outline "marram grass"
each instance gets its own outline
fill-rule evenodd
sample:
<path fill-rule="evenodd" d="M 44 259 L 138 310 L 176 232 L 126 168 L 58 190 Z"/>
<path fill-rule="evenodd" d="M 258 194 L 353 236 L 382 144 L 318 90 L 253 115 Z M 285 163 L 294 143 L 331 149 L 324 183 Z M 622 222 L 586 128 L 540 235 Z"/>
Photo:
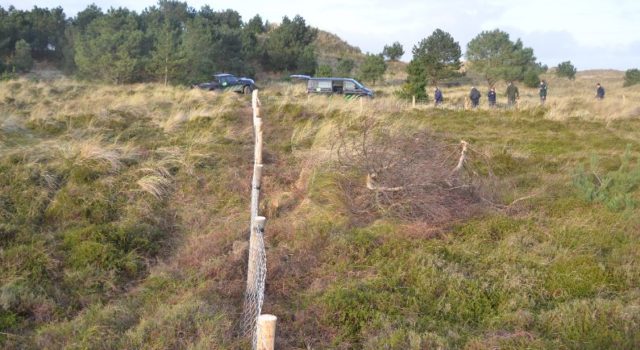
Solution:
<path fill-rule="evenodd" d="M 265 134 L 264 203 L 269 216 L 266 233 L 268 269 L 265 311 L 279 316 L 277 345 L 284 349 L 630 349 L 640 348 L 640 277 L 639 210 L 635 205 L 619 209 L 585 198 L 584 187 L 573 183 L 578 169 L 595 182 L 591 172 L 620 181 L 621 158 L 637 165 L 640 149 L 640 125 L 632 101 L 638 90 L 619 88 L 609 75 L 589 76 L 586 72 L 573 82 L 550 79 L 550 99 L 546 108 L 537 107 L 535 90 L 524 90 L 521 110 L 459 109 L 468 87 L 444 92 L 448 104 L 441 108 L 423 106 L 413 109 L 384 88 L 380 98 L 354 101 L 306 95 L 299 86 L 273 85 L 261 92 Z M 0 85 L 0 343 L 6 349 L 116 349 L 245 349 L 249 342 L 237 335 L 246 271 L 243 244 L 247 237 L 248 209 L 253 141 L 248 97 L 148 84 L 113 86 L 63 80 L 47 83 L 16 80 Z M 341 163 L 335 147 L 338 129 L 357 134 L 364 119 L 395 135 L 429 131 L 447 145 L 467 140 L 479 162 L 473 163 L 480 176 L 492 173 L 502 186 L 496 204 L 479 215 L 439 225 L 417 218 L 410 222 L 387 213 L 356 213 L 345 184 L 365 185 L 364 177 Z M 600 104 L 590 100 L 591 81 L 599 79 L 608 90 L 608 98 Z M 631 199 L 638 200 L 640 190 L 630 182 L 618 184 Z M 627 99 L 624 105 L 614 103 L 623 91 Z M 597 157 L 597 167 L 584 166 Z"/>

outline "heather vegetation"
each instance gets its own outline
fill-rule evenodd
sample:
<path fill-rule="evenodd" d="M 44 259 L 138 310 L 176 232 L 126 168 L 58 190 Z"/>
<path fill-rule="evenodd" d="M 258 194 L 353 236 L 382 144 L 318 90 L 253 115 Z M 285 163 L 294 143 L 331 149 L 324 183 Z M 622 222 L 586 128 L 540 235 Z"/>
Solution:
<path fill-rule="evenodd" d="M 163 1 L 141 13 L 91 6 L 69 20 L 60 9 L 0 10 L 0 33 L 11 33 L 0 47 L 1 68 L 10 73 L 0 83 L 0 347 L 8 349 L 248 349 L 251 341 L 239 333 L 246 280 L 253 141 L 251 100 L 243 94 L 187 88 L 184 83 L 205 78 L 219 70 L 270 77 L 259 82 L 264 135 L 261 214 L 266 216 L 266 291 L 263 311 L 278 316 L 277 349 L 636 349 L 640 347 L 640 91 L 636 71 L 578 71 L 567 61 L 548 74 L 528 47 L 499 30 L 483 32 L 469 44 L 465 63 L 458 42 L 448 33 L 439 29 L 414 46 L 411 64 L 395 61 L 404 49 L 394 43 L 381 54 L 363 54 L 334 35 L 311 28 L 299 15 L 274 26 L 257 16 L 245 23 L 235 11 L 195 10 L 180 2 Z M 353 75 L 373 85 L 375 99 L 308 95 L 304 86 L 278 78 L 294 73 Z M 73 78 L 39 80 L 37 74 L 21 74 L 46 61 L 65 69 Z M 521 88 L 517 105 L 506 106 L 505 83 L 511 79 Z M 470 110 L 467 97 L 473 83 L 483 92 L 481 106 Z M 437 107 L 424 101 L 435 84 L 440 85 L 445 99 Z M 498 103 L 492 108 L 486 102 L 486 83 L 496 86 Z M 544 78 L 549 96 L 542 106 L 536 86 Z M 595 100 L 595 81 L 607 88 L 606 99 Z"/>
<path fill-rule="evenodd" d="M 440 108 L 399 104 L 388 86 L 377 92 L 385 97 L 360 101 L 305 96 L 302 88 L 275 83 L 262 91 L 266 152 L 263 212 L 268 216 L 267 241 L 268 272 L 265 311 L 279 316 L 278 346 L 286 349 L 361 348 L 365 349 L 484 348 L 635 349 L 640 342 L 639 268 L 638 263 L 638 121 L 623 109 L 602 113 L 602 104 L 587 105 L 591 115 L 561 117 L 563 105 L 534 106 L 535 92 L 524 89 L 521 110 L 485 109 L 462 111 L 453 96 Z M 0 87 L 0 176 L 1 254 L 1 341 L 4 348 L 245 348 L 248 341 L 237 336 L 245 280 L 247 224 L 252 145 L 249 100 L 233 93 L 216 94 L 150 84 L 118 86 L 62 81 L 46 83 L 13 80 Z M 469 141 L 468 157 L 460 173 L 452 175 L 460 156 L 459 140 Z M 568 91 L 561 81 L 547 77 L 554 91 Z"/>

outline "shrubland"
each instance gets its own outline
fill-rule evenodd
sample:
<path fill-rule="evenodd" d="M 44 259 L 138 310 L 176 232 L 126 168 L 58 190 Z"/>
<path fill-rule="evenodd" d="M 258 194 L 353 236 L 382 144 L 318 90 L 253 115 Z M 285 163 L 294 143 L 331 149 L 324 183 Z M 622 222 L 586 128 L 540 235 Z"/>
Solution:
<path fill-rule="evenodd" d="M 277 346 L 283 349 L 488 349 L 634 349 L 640 345 L 640 291 L 638 187 L 640 140 L 635 87 L 623 90 L 617 73 L 579 73 L 575 82 L 549 78 L 549 99 L 543 108 L 537 104 L 537 90 L 522 88 L 519 109 L 463 109 L 468 87 L 445 89 L 445 106 L 419 105 L 415 108 L 393 96 L 394 87 L 379 86 L 376 99 L 348 100 L 305 95 L 303 87 L 273 83 L 260 92 L 265 131 L 262 213 L 267 217 L 267 281 L 264 311 L 279 316 Z M 50 82 L 15 80 L 0 85 L 0 270 L 0 341 L 5 348 L 246 349 L 248 341 L 238 336 L 246 271 L 246 249 L 253 142 L 248 97 L 148 84 L 117 86 L 62 80 Z M 597 79 L 608 89 L 605 101 L 592 101 L 592 80 Z M 455 173 L 462 139 L 470 145 L 463 172 Z M 376 186 L 366 181 L 376 174 Z"/>

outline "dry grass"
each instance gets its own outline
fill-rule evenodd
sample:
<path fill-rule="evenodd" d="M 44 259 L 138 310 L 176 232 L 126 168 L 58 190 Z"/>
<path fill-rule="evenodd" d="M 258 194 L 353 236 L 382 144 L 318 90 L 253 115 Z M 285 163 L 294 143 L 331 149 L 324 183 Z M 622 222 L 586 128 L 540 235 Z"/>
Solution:
<path fill-rule="evenodd" d="M 592 120 L 607 121 L 636 118 L 640 117 L 640 87 L 636 86 L 623 88 L 623 72 L 617 71 L 586 71 L 578 73 L 574 81 L 563 78 L 559 78 L 550 73 L 541 76 L 548 84 L 548 98 L 545 107 L 546 111 L 545 118 L 552 120 L 567 120 L 573 118 L 578 118 L 584 120 Z M 471 86 L 462 86 L 442 89 L 446 101 L 439 108 L 457 110 L 470 110 L 470 104 L 467 97 Z M 537 88 L 529 88 L 517 83 L 521 96 L 517 108 L 521 110 L 531 110 L 541 107 Z M 399 86 L 386 86 L 376 89 L 378 93 L 382 95 L 382 100 L 390 100 L 385 104 L 390 105 L 398 103 L 394 95 Z M 496 85 L 499 108 L 506 108 L 506 85 L 502 83 Z M 606 98 L 602 101 L 595 99 L 595 85 L 598 81 L 606 88 Z M 479 110 L 491 110 L 486 99 L 488 89 L 479 83 L 478 87 L 483 96 Z M 434 108 L 431 103 L 419 104 L 418 108 L 425 109 Z M 433 92 L 430 87 L 428 92 L 432 102 Z M 410 104 L 405 102 L 405 107 Z"/>
<path fill-rule="evenodd" d="M 637 90 L 618 87 L 614 73 L 589 77 L 583 72 L 575 83 L 551 78 L 547 109 L 537 108 L 537 91 L 524 89 L 521 110 L 464 111 L 464 99 L 469 87 L 445 89 L 445 107 L 420 106 L 415 109 L 394 97 L 395 86 L 380 87 L 377 98 L 348 101 L 340 97 L 308 96 L 300 85 L 274 84 L 261 91 L 265 136 L 264 204 L 268 204 L 267 246 L 268 266 L 266 311 L 279 316 L 278 348 L 286 349 L 366 349 L 601 348 L 632 349 L 639 345 L 637 295 L 640 281 L 637 207 L 618 212 L 583 200 L 571 181 L 576 168 L 595 154 L 601 158 L 598 174 L 617 169 L 627 143 L 633 163 L 637 161 L 640 148 L 637 119 L 629 116 L 634 107 L 615 108 L 615 96 L 625 91 L 637 99 Z M 144 84 L 119 87 L 64 81 L 37 83 L 20 80 L 0 85 L 0 301 L 1 330 L 21 337 L 0 336 L 4 348 L 246 348 L 248 342 L 235 336 L 235 322 L 240 314 L 245 275 L 244 261 L 252 152 L 249 100 L 242 96 Z M 431 177 L 430 159 L 455 167 L 456 146 L 462 138 L 471 143 L 473 154 L 467 170 L 482 179 L 492 171 L 500 182 L 496 202 L 514 205 L 474 215 L 436 210 L 425 216 L 388 215 L 372 210 L 363 221 L 352 205 L 359 191 L 367 193 L 366 176 L 338 156 L 340 129 L 361 136 L 363 119 L 372 119 L 400 144 L 368 160 L 375 165 L 402 157 L 397 175 L 378 180 L 380 186 L 399 187 Z M 600 79 L 609 95 L 600 105 L 591 100 L 591 80 Z M 588 115 L 570 106 L 571 94 L 585 90 L 575 98 L 584 102 Z M 454 158 L 431 157 L 429 151 L 445 147 Z M 433 135 L 432 142 L 412 142 L 412 135 Z"/>

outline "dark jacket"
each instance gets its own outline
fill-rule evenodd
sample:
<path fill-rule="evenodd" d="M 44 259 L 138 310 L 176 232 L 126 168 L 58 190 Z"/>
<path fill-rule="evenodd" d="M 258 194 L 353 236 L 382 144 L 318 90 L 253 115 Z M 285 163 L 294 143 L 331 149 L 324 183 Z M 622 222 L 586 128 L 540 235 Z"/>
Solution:
<path fill-rule="evenodd" d="M 544 99 L 547 97 L 547 85 L 545 84 L 541 84 L 540 87 L 539 92 L 539 96 Z"/>
<path fill-rule="evenodd" d="M 491 105 L 494 105 L 496 103 L 497 99 L 497 95 L 495 91 L 490 90 L 488 93 L 488 100 Z"/>
<path fill-rule="evenodd" d="M 434 95 L 435 103 L 438 104 L 443 102 L 443 95 L 440 89 L 436 89 Z"/>
<path fill-rule="evenodd" d="M 604 99 L 605 95 L 605 90 L 601 85 L 597 90 L 596 97 L 600 99 Z"/>
<path fill-rule="evenodd" d="M 479 101 L 481 97 L 481 93 L 475 88 L 472 88 L 470 92 L 469 98 L 473 101 L 475 102 Z"/>
<path fill-rule="evenodd" d="M 507 93 L 508 100 L 512 102 L 519 98 L 519 91 L 517 87 L 514 85 L 512 84 L 507 87 L 506 95 Z"/>

